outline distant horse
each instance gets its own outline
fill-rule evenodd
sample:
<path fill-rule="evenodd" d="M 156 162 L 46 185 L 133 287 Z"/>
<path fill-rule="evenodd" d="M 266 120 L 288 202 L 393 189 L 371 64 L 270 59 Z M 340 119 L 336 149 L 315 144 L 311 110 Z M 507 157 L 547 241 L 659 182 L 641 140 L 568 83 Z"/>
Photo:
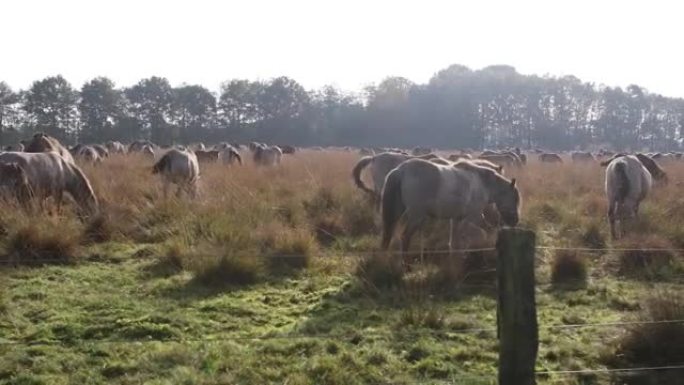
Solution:
<path fill-rule="evenodd" d="M 5 146 L 4 151 L 23 152 L 25 148 L 24 144 L 20 143 L 16 143 L 18 144 Z"/>
<path fill-rule="evenodd" d="M 117 141 L 108 141 L 105 145 L 105 146 L 109 151 L 111 153 L 121 154 L 125 154 L 126 152 L 126 147 L 121 143 Z"/>
<path fill-rule="evenodd" d="M 128 151 L 129 153 L 134 152 L 143 152 L 146 146 L 147 147 L 152 148 L 150 149 L 155 150 L 157 146 L 153 143 L 151 141 L 145 140 L 137 140 L 133 142 L 128 146 Z"/>
<path fill-rule="evenodd" d="M 620 221 L 620 225 L 627 219 L 635 217 L 638 215 L 639 206 L 641 201 L 646 198 L 652 187 L 652 178 L 651 174 L 636 156 L 628 155 L 618 157 L 610 162 L 607 166 L 605 180 L 605 190 L 608 201 L 608 217 L 612 238 L 617 239 L 621 232 L 616 227 L 616 222 Z"/>
<path fill-rule="evenodd" d="M 236 162 L 242 166 L 242 158 L 238 151 L 234 147 L 230 146 L 225 148 L 219 152 L 219 158 L 224 165 L 230 165 Z"/>
<path fill-rule="evenodd" d="M 352 170 L 352 176 L 356 186 L 363 191 L 369 194 L 375 203 L 377 209 L 379 209 L 380 199 L 386 176 L 395 168 L 404 162 L 415 157 L 410 155 L 394 152 L 385 152 L 372 156 L 367 156 L 360 159 Z M 373 189 L 366 186 L 361 179 L 361 171 L 370 165 L 371 178 L 373 182 Z M 435 154 L 428 154 L 420 157 L 422 159 L 429 159 L 438 158 Z"/>
<path fill-rule="evenodd" d="M 479 159 L 484 159 L 496 164 L 507 167 L 522 167 L 522 162 L 517 155 L 509 154 L 501 154 L 486 152 L 479 156 Z"/>
<path fill-rule="evenodd" d="M 91 147 L 96 150 L 100 158 L 100 160 L 103 160 L 109 157 L 110 152 L 109 151 L 105 146 L 99 144 L 95 144 L 91 146 Z"/>
<path fill-rule="evenodd" d="M 74 155 L 78 158 L 84 160 L 82 161 L 88 162 L 94 164 L 98 163 L 102 161 L 100 154 L 93 146 L 80 146 Z"/>
<path fill-rule="evenodd" d="M 219 151 L 217 150 L 208 150 L 210 151 L 202 150 L 195 150 L 194 152 L 199 162 L 217 162 L 219 159 Z"/>
<path fill-rule="evenodd" d="M 509 226 L 516 226 L 519 219 L 520 196 L 514 179 L 509 180 L 489 168 L 481 167 L 467 161 L 459 162 L 458 166 L 445 166 L 419 159 L 412 159 L 403 163 L 388 174 L 382 194 L 383 236 L 381 246 L 383 250 L 387 250 L 393 237 L 394 231 L 400 219 L 405 222 L 401 237 L 401 249 L 404 253 L 409 250 L 411 237 L 428 217 L 453 220 L 459 228 L 466 223 L 481 223 L 483 210 L 491 203 L 495 204 L 504 223 Z"/>
<path fill-rule="evenodd" d="M 282 145 L 284 146 L 279 146 L 281 149 L 283 154 L 289 154 L 291 155 L 296 153 L 296 149 L 294 146 L 288 145 Z"/>
<path fill-rule="evenodd" d="M 56 152 L 66 160 L 73 163 L 74 161 L 73 157 L 67 148 L 66 148 L 56 139 L 43 133 L 36 133 L 25 145 L 25 152 L 29 153 L 52 152 Z"/>
<path fill-rule="evenodd" d="M 178 197 L 184 191 L 194 198 L 198 196 L 199 167 L 197 157 L 192 151 L 186 150 L 180 150 L 174 148 L 165 153 L 157 163 L 153 166 L 152 173 L 161 175 L 163 186 L 164 197 L 168 197 L 168 190 L 171 184 L 176 184 L 178 187 L 176 194 Z"/>
<path fill-rule="evenodd" d="M 143 145 L 139 152 L 149 159 L 155 159 L 155 152 L 153 147 L 149 145 Z"/>
<path fill-rule="evenodd" d="M 589 152 L 584 152 L 576 151 L 571 153 L 571 160 L 575 163 L 589 162 L 593 162 L 596 160 L 593 155 Z"/>
<path fill-rule="evenodd" d="M 275 146 L 267 146 L 261 145 L 256 147 L 253 153 L 253 160 L 256 165 L 265 166 L 272 166 L 280 164 L 282 157 L 282 151 L 279 147 Z"/>
<path fill-rule="evenodd" d="M 72 196 L 83 214 L 94 214 L 98 208 L 98 202 L 91 185 L 88 179 L 80 168 L 72 162 L 68 161 L 63 157 L 54 152 L 38 153 L 0 152 L 0 163 L 7 164 L 14 164 L 21 168 L 25 174 L 31 192 L 31 196 L 40 199 L 41 203 L 49 197 L 54 197 L 60 212 L 64 191 Z"/>
<path fill-rule="evenodd" d="M 543 154 L 539 154 L 539 161 L 545 163 L 563 163 L 562 159 L 558 154 L 554 153 L 541 153 Z"/>

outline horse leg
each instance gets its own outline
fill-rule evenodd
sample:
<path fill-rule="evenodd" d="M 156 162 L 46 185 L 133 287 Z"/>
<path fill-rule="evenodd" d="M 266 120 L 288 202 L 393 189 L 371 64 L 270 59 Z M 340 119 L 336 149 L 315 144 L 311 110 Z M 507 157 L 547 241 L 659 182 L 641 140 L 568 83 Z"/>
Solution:
<path fill-rule="evenodd" d="M 616 208 L 617 202 L 613 201 L 612 200 L 609 204 L 608 213 L 608 217 L 612 239 L 615 240 L 617 239 L 616 226 Z"/>
<path fill-rule="evenodd" d="M 421 225 L 423 221 L 424 217 L 423 215 L 418 215 L 414 212 L 407 211 L 406 216 L 407 220 L 406 221 L 405 226 L 402 232 L 401 241 L 401 249 L 405 267 L 408 266 L 410 261 L 410 257 L 408 253 L 410 245 L 411 238 Z"/>

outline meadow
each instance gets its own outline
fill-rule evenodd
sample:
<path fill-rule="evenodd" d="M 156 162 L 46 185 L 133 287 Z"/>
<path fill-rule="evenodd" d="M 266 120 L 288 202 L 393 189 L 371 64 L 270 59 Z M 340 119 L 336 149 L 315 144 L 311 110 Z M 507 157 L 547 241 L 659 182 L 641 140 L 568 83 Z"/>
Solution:
<path fill-rule="evenodd" d="M 282 165 L 271 168 L 202 164 L 200 200 L 162 198 L 160 181 L 151 174 L 152 161 L 136 156 L 114 156 L 99 165 L 83 165 L 100 201 L 101 213 L 81 222 L 68 206 L 60 212 L 25 212 L 10 201 L 0 205 L 0 384 L 495 384 L 497 365 L 495 255 L 493 251 L 473 251 L 449 259 L 437 251 L 446 248 L 445 222 L 429 222 L 414 241 L 416 267 L 405 273 L 393 258 L 379 252 L 379 217 L 365 195 L 354 187 L 349 173 L 360 156 L 348 151 L 304 151 L 285 157 Z M 537 233 L 537 300 L 540 336 L 538 384 L 676 383 L 682 372 L 606 372 L 602 370 L 684 364 L 684 322 L 657 322 L 684 319 L 684 274 L 679 250 L 684 248 L 684 197 L 679 192 L 684 179 L 684 163 L 663 164 L 671 183 L 655 189 L 642 206 L 640 218 L 628 226 L 629 235 L 615 242 L 609 238 L 603 189 L 603 169 L 597 164 L 544 165 L 533 160 L 523 169 L 505 171 L 516 178 L 523 197 L 521 226 Z M 494 233 L 483 247 L 492 247 L 495 241 Z"/>

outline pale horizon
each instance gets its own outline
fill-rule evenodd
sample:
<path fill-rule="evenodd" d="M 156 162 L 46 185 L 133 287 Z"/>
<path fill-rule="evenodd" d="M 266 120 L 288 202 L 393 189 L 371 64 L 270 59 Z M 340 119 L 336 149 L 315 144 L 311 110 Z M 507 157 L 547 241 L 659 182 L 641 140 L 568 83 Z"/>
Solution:
<path fill-rule="evenodd" d="M 120 87 L 130 86 L 149 76 L 165 76 L 173 85 L 200 84 L 215 92 L 223 81 L 238 78 L 254 80 L 288 75 L 310 90 L 330 83 L 346 91 L 358 91 L 389 76 L 401 76 L 422 84 L 438 71 L 454 64 L 461 64 L 475 70 L 491 65 L 511 65 L 524 75 L 575 76 L 584 81 L 613 87 L 637 84 L 653 93 L 684 98 L 684 79 L 680 74 L 684 61 L 675 40 L 684 30 L 677 21 L 683 6 L 657 0 L 640 6 L 635 2 L 599 4 L 584 0 L 560 5 L 542 1 L 526 0 L 512 4 L 500 1 L 482 1 L 475 4 L 459 4 L 438 1 L 400 2 L 378 1 L 372 2 L 258 1 L 221 3 L 199 0 L 186 5 L 178 1 L 124 1 L 100 4 L 93 1 L 72 0 L 60 2 L 31 0 L 4 4 L 0 33 L 5 36 L 0 64 L 0 81 L 5 81 L 14 89 L 27 89 L 34 81 L 61 73 L 76 89 L 95 76 L 109 77 Z"/>

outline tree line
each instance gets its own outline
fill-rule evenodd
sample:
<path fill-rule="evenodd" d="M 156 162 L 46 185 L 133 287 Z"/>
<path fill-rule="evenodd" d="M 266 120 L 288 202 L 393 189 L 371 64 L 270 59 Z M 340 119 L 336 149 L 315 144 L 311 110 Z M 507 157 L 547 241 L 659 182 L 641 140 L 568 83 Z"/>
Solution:
<path fill-rule="evenodd" d="M 223 82 L 217 95 L 201 85 L 171 86 L 166 78 L 147 77 L 131 87 L 119 88 L 107 77 L 99 77 L 88 81 L 77 91 L 61 74 L 36 81 L 27 89 L 15 91 L 0 81 L 0 143 L 7 146 L 40 130 L 67 143 L 89 143 L 116 140 L 127 142 L 146 138 L 160 144 L 230 141 L 241 143 L 254 140 L 277 144 L 308 145 L 468 148 L 476 149 L 505 147 L 540 148 L 559 150 L 607 148 L 617 150 L 642 150 L 667 151 L 681 149 L 684 136 L 684 99 L 664 97 L 633 84 L 625 88 L 600 86 L 585 82 L 573 76 L 555 77 L 519 74 L 513 67 L 502 65 L 473 70 L 461 65 L 453 65 L 438 72 L 425 84 L 418 84 L 401 77 L 389 77 L 356 93 L 345 92 L 330 85 L 310 91 L 291 78 L 279 77 L 264 81 L 235 79 Z"/>

